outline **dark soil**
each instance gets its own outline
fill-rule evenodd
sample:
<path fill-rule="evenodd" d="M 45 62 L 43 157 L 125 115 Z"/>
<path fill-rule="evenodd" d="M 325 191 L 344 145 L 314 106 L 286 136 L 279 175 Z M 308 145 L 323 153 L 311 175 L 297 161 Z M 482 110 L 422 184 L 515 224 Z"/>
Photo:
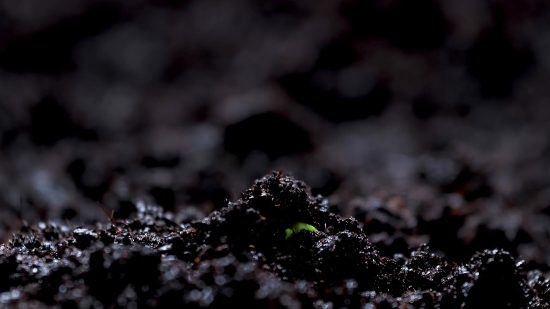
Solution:
<path fill-rule="evenodd" d="M 550 6 L 546 0 L 312 0 L 100 0 L 0 0 L 0 244 L 0 307 L 172 307 L 185 302 L 200 306 L 360 308 L 431 307 L 527 308 L 548 306 L 550 269 L 550 37 Z M 313 224 L 320 233 L 302 232 L 285 240 L 285 229 L 297 222 Z M 279 171 L 303 181 L 311 188 L 275 174 L 239 196 L 268 171 Z"/>
<path fill-rule="evenodd" d="M 0 300 L 4 305 L 53 306 L 64 308 L 140 308 L 153 307 L 218 308 L 237 307 L 258 308 L 542 308 L 548 308 L 550 286 L 539 271 L 525 271 L 523 261 L 516 261 L 508 252 L 501 250 L 486 250 L 476 254 L 465 264 L 450 263 L 439 257 L 424 245 L 407 253 L 386 257 L 368 240 L 365 232 L 373 228 L 370 222 L 343 218 L 330 212 L 326 201 L 321 196 L 313 197 L 305 183 L 275 172 L 255 182 L 251 188 L 242 193 L 242 198 L 210 214 L 202 220 L 189 222 L 191 218 L 187 214 L 166 212 L 160 208 L 140 203 L 128 218 L 120 218 L 109 224 L 71 229 L 61 226 L 43 224 L 16 235 L 0 249 L 0 272 L 2 276 Z M 305 222 L 318 228 L 318 232 L 301 231 L 285 238 L 284 230 L 296 222 Z M 394 209 L 396 217 L 405 210 Z M 379 210 L 389 211 L 388 207 L 380 205 Z M 411 230 L 404 237 L 414 236 Z"/>

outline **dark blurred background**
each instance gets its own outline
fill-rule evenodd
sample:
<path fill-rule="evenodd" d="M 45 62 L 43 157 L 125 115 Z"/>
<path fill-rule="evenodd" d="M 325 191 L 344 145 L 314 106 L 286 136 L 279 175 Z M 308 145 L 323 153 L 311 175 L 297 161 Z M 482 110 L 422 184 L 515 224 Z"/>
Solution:
<path fill-rule="evenodd" d="M 122 219 L 134 210 L 137 199 L 157 204 L 189 221 L 224 205 L 224 199 L 235 200 L 255 179 L 271 171 L 281 169 L 309 183 L 313 193 L 327 196 L 333 212 L 358 218 L 383 253 L 390 255 L 424 242 L 451 260 L 461 261 L 476 250 L 501 247 L 529 261 L 529 265 L 548 271 L 550 262 L 550 106 L 550 13 L 548 1 L 476 0 L 321 0 L 309 1 L 265 0 L 164 0 L 144 1 L 0 0 L 0 240 L 24 225 L 53 220 L 73 226 L 107 220 L 98 203 Z"/>

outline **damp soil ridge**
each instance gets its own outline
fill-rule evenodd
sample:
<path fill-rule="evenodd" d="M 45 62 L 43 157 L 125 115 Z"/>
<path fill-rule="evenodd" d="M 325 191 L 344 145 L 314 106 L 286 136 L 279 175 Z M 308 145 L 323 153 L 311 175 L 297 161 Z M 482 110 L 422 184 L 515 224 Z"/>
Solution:
<path fill-rule="evenodd" d="M 385 258 L 367 238 L 362 225 L 353 218 L 343 218 L 328 211 L 327 201 L 320 196 L 313 196 L 305 183 L 277 171 L 257 180 L 239 199 L 199 220 L 184 212 L 166 212 L 160 207 L 138 203 L 134 213 L 106 224 L 71 229 L 66 226 L 50 223 L 23 230 L 0 247 L 0 305 L 10 307 L 22 306 L 62 308 L 164 308 L 182 306 L 189 308 L 226 308 L 231 307 L 284 308 L 550 308 L 550 284 L 539 271 L 524 271 L 524 263 L 502 250 L 486 250 L 475 254 L 466 264 L 448 263 L 424 245 L 403 254 Z M 298 223 L 311 225 L 314 229 L 295 230 L 290 236 L 285 231 Z"/>

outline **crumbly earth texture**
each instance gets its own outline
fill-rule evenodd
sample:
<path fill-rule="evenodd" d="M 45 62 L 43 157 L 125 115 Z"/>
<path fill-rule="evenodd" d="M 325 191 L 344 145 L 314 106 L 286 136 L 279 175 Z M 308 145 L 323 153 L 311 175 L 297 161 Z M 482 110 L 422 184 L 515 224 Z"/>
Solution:
<path fill-rule="evenodd" d="M 22 231 L 0 247 L 0 304 L 7 307 L 54 308 L 292 308 L 550 308 L 550 284 L 539 271 L 523 269 L 524 263 L 502 250 L 486 250 L 475 254 L 464 264 L 450 263 L 433 252 L 425 245 L 410 249 L 408 254 L 383 255 L 366 237 L 367 225 L 352 218 L 344 218 L 329 211 L 325 200 L 320 196 L 312 196 L 306 184 L 277 171 L 254 182 L 239 200 L 211 213 L 202 220 L 194 220 L 193 214 L 181 212 L 166 212 L 160 207 L 138 203 L 126 218 L 95 226 L 75 227 L 42 223 Z M 285 238 L 285 230 L 297 222 L 313 225 L 319 232 L 303 230 Z"/>

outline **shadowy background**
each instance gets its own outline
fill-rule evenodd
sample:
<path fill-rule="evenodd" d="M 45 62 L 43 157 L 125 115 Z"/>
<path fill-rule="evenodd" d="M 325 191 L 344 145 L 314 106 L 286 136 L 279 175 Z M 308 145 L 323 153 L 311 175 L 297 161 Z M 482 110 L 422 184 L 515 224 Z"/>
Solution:
<path fill-rule="evenodd" d="M 74 226 L 107 220 L 97 203 L 115 211 L 115 218 L 123 218 L 135 209 L 135 200 L 144 199 L 174 212 L 199 217 L 224 205 L 224 199 L 235 200 L 256 178 L 279 168 L 307 182 L 314 193 L 328 196 L 333 212 L 357 218 L 384 254 L 392 254 L 424 242 L 453 261 L 468 259 L 475 250 L 502 247 L 546 272 L 550 263 L 550 106 L 550 12 L 547 1 L 475 0 L 368 0 L 324 1 L 246 0 L 144 1 L 4 0 L 0 2 L 0 235 L 2 241 L 24 224 L 52 220 Z"/>

